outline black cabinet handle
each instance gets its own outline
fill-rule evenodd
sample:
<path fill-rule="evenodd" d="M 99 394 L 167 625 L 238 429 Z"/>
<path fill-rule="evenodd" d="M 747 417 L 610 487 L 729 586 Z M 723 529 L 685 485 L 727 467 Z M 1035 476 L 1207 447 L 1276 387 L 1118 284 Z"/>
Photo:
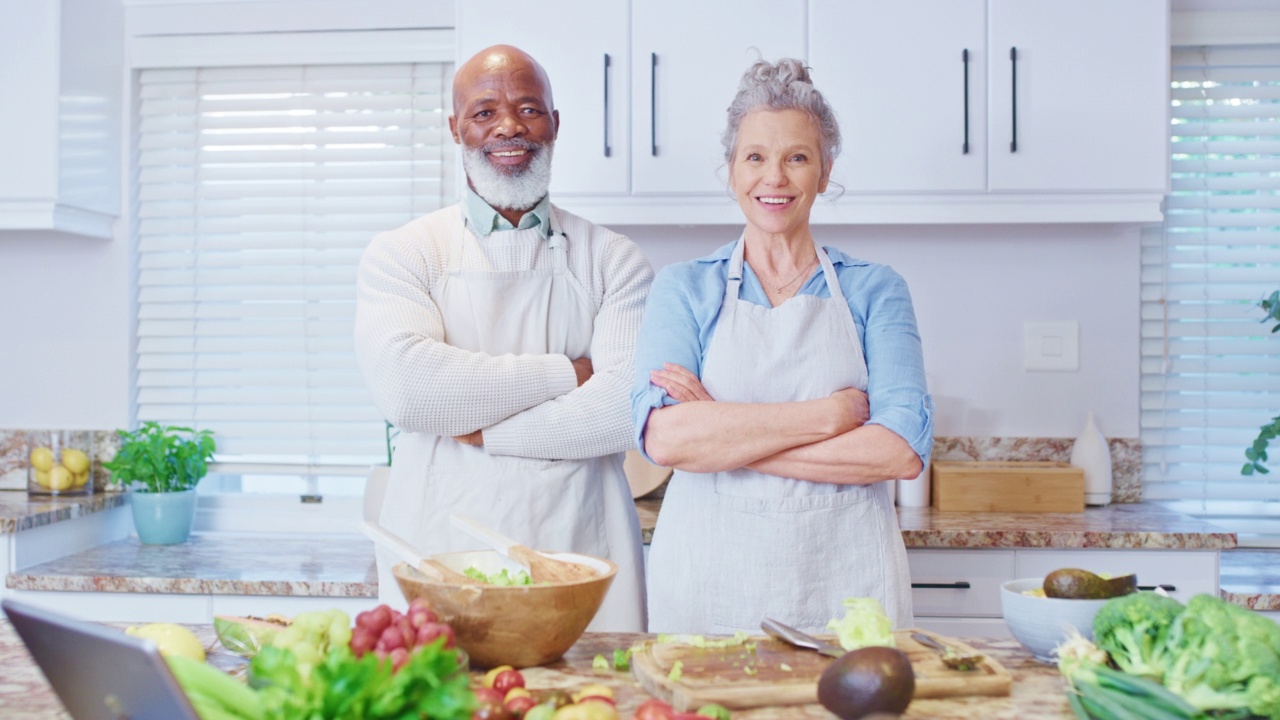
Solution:
<path fill-rule="evenodd" d="M 658 154 L 658 150 L 656 142 L 656 72 L 657 58 L 656 53 L 651 53 L 651 155 L 656 157 Z"/>
<path fill-rule="evenodd" d="M 970 109 L 969 105 L 970 101 L 969 88 L 969 54 L 967 48 L 962 51 L 964 96 L 964 139 L 962 149 L 963 154 L 969 154 Z"/>
<path fill-rule="evenodd" d="M 1012 131 L 1010 147 L 1010 153 L 1017 153 L 1017 71 L 1016 73 L 1017 54 L 1016 47 L 1011 47 L 1010 54 L 1012 78 L 1011 88 L 1012 110 Z"/>
<path fill-rule="evenodd" d="M 1160 585 L 1146 586 L 1138 586 L 1138 590 L 1147 591 L 1154 591 L 1157 587 L 1167 592 L 1176 592 L 1176 586 L 1168 584 L 1158 584 Z"/>
<path fill-rule="evenodd" d="M 935 583 L 929 582 L 911 583 L 911 588 L 916 589 L 971 589 L 971 584 L 967 581 L 958 581 L 949 583 Z"/>
<path fill-rule="evenodd" d="M 603 87 L 604 93 L 603 112 L 604 134 L 604 157 L 611 157 L 610 136 L 609 107 L 609 92 L 610 58 L 609 54 L 604 53 L 604 82 Z"/>

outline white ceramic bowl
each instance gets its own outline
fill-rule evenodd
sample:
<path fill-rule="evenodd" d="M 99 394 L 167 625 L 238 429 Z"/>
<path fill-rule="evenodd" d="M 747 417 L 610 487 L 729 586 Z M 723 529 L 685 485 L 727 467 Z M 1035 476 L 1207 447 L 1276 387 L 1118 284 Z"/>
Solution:
<path fill-rule="evenodd" d="M 1015 638 L 1037 659 L 1043 662 L 1056 664 L 1056 657 L 1050 652 L 1065 640 L 1073 627 L 1083 636 L 1089 639 L 1093 637 L 1092 627 L 1094 616 L 1106 600 L 1084 600 L 1041 597 L 1026 595 L 1022 592 L 1043 587 L 1043 578 L 1027 578 L 1008 581 L 1001 585 L 1001 601 L 1003 618 Z"/>

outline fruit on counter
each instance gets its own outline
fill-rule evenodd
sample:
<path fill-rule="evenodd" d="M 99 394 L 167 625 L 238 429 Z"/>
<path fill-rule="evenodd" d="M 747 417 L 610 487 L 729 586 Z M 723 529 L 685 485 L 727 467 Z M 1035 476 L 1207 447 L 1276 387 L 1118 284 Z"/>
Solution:
<path fill-rule="evenodd" d="M 488 670 L 482 679 L 482 686 L 486 688 L 493 688 L 498 675 L 506 671 L 515 669 L 510 665 L 501 665 Z"/>
<path fill-rule="evenodd" d="M 410 605 L 406 613 L 402 613 L 384 604 L 358 614 L 349 641 L 350 648 L 359 658 L 370 652 L 380 657 L 389 657 L 398 670 L 417 649 L 440 641 L 444 649 L 453 649 L 456 644 L 455 634 L 451 626 L 441 622 L 425 598 L 417 598 Z"/>
<path fill-rule="evenodd" d="M 867 646 L 847 653 L 830 664 L 820 677 L 818 684 L 818 700 L 824 707 L 844 720 L 854 720 L 879 712 L 902 713 L 911 702 L 915 689 L 914 671 L 906 654 L 895 648 L 880 646 Z"/>
<path fill-rule="evenodd" d="M 893 622 L 887 615 L 879 600 L 869 597 L 852 597 L 841 601 L 846 613 L 843 617 L 831 619 L 826 626 L 837 634 L 841 647 L 847 651 L 870 646 L 881 646 L 894 647 Z"/>
<path fill-rule="evenodd" d="M 613 690 L 608 686 L 598 683 L 591 683 L 570 694 L 573 702 L 579 702 L 588 697 L 603 697 L 612 700 L 614 696 Z"/>
<path fill-rule="evenodd" d="M 61 464 L 76 475 L 89 472 L 90 462 L 88 456 L 84 451 L 73 448 L 65 448 L 61 454 Z"/>
<path fill-rule="evenodd" d="M 670 704 L 658 699 L 650 699 L 641 704 L 637 709 L 634 716 L 634 720 L 731 720 L 731 712 L 723 706 L 715 703 L 705 704 L 692 713 L 676 711 Z"/>
<path fill-rule="evenodd" d="M 506 669 L 496 675 L 493 679 L 492 688 L 501 693 L 505 697 L 511 690 L 525 687 L 525 680 L 522 674 L 518 670 L 512 669 Z"/>
<path fill-rule="evenodd" d="M 52 468 L 54 464 L 54 456 L 52 450 L 47 447 L 36 447 L 30 452 L 29 460 L 32 467 L 41 472 L 48 473 Z"/>
<path fill-rule="evenodd" d="M 269 645 L 276 634 L 291 623 L 290 619 L 282 615 L 269 614 L 265 617 L 220 615 L 214 617 L 214 627 L 217 637 L 223 646 L 231 652 L 246 657 L 251 657 L 263 647 Z"/>
<path fill-rule="evenodd" d="M 49 481 L 48 488 L 57 491 L 65 490 L 71 488 L 74 484 L 74 475 L 67 467 L 60 465 L 55 465 L 49 472 Z"/>
<path fill-rule="evenodd" d="M 1045 596 L 1052 598 L 1071 599 L 1107 599 L 1129 594 L 1137 591 L 1136 575 L 1131 574 L 1108 578 L 1083 569 L 1071 568 L 1062 568 L 1049 573 L 1043 581 L 1043 589 Z"/>
<path fill-rule="evenodd" d="M 555 711 L 552 720 L 618 720 L 619 716 L 615 707 L 609 704 L 597 702 L 581 702 L 565 706 Z"/>
<path fill-rule="evenodd" d="M 125 631 L 127 635 L 154 641 L 163 657 L 185 657 L 203 663 L 206 657 L 205 649 L 198 638 L 187 628 L 171 623 L 152 623 L 144 625 L 127 627 Z"/>
<path fill-rule="evenodd" d="M 36 469 L 35 473 L 36 483 L 43 487 L 48 488 L 50 484 L 50 479 L 49 472 Z"/>
<path fill-rule="evenodd" d="M 344 611 L 337 609 L 318 611 L 308 611 L 297 614 L 290 623 L 271 637 L 270 646 L 290 650 L 296 659 L 301 674 L 308 675 L 312 667 L 320 662 L 332 647 L 348 647 L 352 638 L 351 619 Z"/>

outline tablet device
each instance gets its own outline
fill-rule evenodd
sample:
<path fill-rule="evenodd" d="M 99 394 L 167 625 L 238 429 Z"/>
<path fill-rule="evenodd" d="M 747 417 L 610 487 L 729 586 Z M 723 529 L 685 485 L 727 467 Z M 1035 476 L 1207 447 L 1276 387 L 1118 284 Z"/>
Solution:
<path fill-rule="evenodd" d="M 200 720 L 152 641 L 130 636 L 118 629 L 76 620 L 25 604 L 5 599 L 0 606 L 74 720 Z"/>

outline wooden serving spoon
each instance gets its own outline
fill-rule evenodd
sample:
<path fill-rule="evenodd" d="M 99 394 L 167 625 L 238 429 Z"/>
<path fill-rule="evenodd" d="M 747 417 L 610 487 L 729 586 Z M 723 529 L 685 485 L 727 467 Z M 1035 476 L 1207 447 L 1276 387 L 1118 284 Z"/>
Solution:
<path fill-rule="evenodd" d="M 481 584 L 480 581 L 458 572 L 431 558 L 425 558 L 412 546 L 404 540 L 377 524 L 369 521 L 363 521 L 361 528 L 363 533 L 377 544 L 390 552 L 434 581 L 455 584 Z"/>
<path fill-rule="evenodd" d="M 496 551 L 500 554 L 523 564 L 529 568 L 530 578 L 535 582 L 548 582 L 552 583 L 581 581 L 598 575 L 595 569 L 583 564 L 560 560 L 520 544 L 510 538 L 506 537 L 468 517 L 455 514 L 450 514 L 451 525 Z"/>

